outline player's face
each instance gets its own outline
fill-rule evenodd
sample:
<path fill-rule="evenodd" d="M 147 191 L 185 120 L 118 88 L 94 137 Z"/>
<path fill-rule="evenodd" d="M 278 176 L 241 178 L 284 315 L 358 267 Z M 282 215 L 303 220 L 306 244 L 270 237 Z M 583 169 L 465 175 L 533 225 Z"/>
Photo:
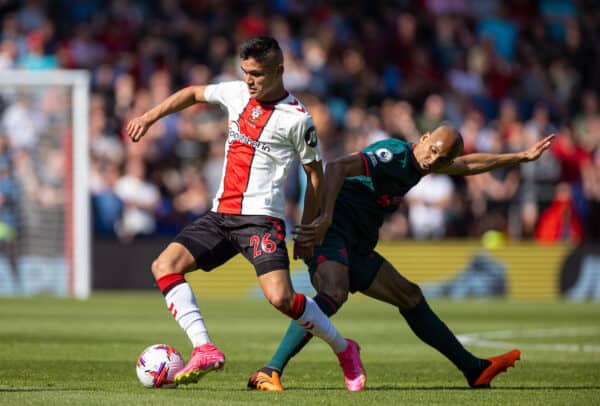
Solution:
<path fill-rule="evenodd" d="M 244 81 L 248 87 L 250 97 L 260 100 L 268 100 L 270 93 L 277 89 L 282 77 L 283 68 L 281 64 L 274 63 L 271 58 L 261 63 L 252 58 L 251 58 L 241 60 L 241 68 L 243 75 Z"/>
<path fill-rule="evenodd" d="M 415 152 L 415 156 L 421 168 L 425 172 L 433 172 L 451 165 L 455 157 L 452 154 L 452 145 L 453 141 L 448 137 L 428 133 L 423 135 L 419 143 L 419 150 Z"/>

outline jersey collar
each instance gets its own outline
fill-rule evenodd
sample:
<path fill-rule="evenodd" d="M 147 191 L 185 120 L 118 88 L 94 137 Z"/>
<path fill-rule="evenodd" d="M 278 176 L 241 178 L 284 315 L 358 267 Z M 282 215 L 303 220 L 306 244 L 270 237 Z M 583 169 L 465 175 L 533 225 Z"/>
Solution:
<path fill-rule="evenodd" d="M 429 172 L 423 170 L 419 164 L 414 154 L 414 150 L 416 146 L 416 144 L 412 143 L 410 143 L 410 148 L 411 152 L 410 154 L 411 162 L 418 172 L 423 176 L 428 174 Z"/>
<path fill-rule="evenodd" d="M 252 99 L 258 104 L 270 106 L 274 105 L 284 100 L 290 96 L 290 93 L 286 91 L 284 95 L 280 98 L 273 101 L 263 102 L 265 101 L 260 101 L 256 99 Z"/>

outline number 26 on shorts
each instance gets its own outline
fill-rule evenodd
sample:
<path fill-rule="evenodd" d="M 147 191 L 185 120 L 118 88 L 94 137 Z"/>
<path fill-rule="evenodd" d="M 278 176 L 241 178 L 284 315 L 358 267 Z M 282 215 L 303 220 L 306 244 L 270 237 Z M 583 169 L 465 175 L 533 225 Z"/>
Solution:
<path fill-rule="evenodd" d="M 253 257 L 255 258 L 259 256 L 264 252 L 268 254 L 274 252 L 277 247 L 276 242 L 270 239 L 271 235 L 270 233 L 267 233 L 262 236 L 262 240 L 258 235 L 253 235 L 250 239 L 250 244 L 253 248 Z"/>

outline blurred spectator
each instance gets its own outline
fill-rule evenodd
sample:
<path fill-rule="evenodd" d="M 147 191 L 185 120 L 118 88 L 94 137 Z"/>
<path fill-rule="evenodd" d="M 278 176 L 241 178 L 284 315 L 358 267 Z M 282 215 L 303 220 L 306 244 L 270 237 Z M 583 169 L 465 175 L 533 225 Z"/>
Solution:
<path fill-rule="evenodd" d="M 19 288 L 20 282 L 18 273 L 17 264 L 19 241 L 19 210 L 20 190 L 12 172 L 12 158 L 8 139 L 2 134 L 0 134 L 0 255 L 4 256 L 9 264 L 15 285 Z"/>
<path fill-rule="evenodd" d="M 158 205 L 160 196 L 158 188 L 153 184 L 146 180 L 144 163 L 138 159 L 128 159 L 124 175 L 115 183 L 114 188 L 116 194 L 124 205 L 122 216 L 117 225 L 117 233 L 121 239 L 127 241 L 138 235 L 148 235 L 155 231 L 156 224 L 153 211 Z"/>
<path fill-rule="evenodd" d="M 581 166 L 589 162 L 590 158 L 590 152 L 576 142 L 573 132 L 569 126 L 563 126 L 560 130 L 557 138 L 553 144 L 552 151 L 558 160 L 560 165 L 561 180 L 569 183 L 578 182 L 581 177 Z"/>
<path fill-rule="evenodd" d="M 52 69 L 59 67 L 57 57 L 53 54 L 47 54 L 45 48 L 47 39 L 45 38 L 43 33 L 39 31 L 33 31 L 27 35 L 27 45 L 28 51 L 19 58 L 17 64 L 20 68 L 37 70 Z"/>
<path fill-rule="evenodd" d="M 433 54 L 437 63 L 445 70 L 446 70 L 456 62 L 461 54 L 464 55 L 462 48 L 457 40 L 459 31 L 460 22 L 459 18 L 448 15 L 437 16 L 435 20 L 435 37 L 433 41 Z"/>
<path fill-rule="evenodd" d="M 118 166 L 123 163 L 125 150 L 123 145 L 120 141 L 115 133 L 110 133 L 109 122 L 105 100 L 102 96 L 95 94 L 91 96 L 90 105 L 89 130 L 91 159 L 106 162 L 111 162 Z"/>
<path fill-rule="evenodd" d="M 9 39 L 4 39 L 6 40 L 0 41 L 0 70 L 9 69 L 16 67 L 17 50 L 16 45 L 14 41 Z"/>
<path fill-rule="evenodd" d="M 490 38 L 497 54 L 506 62 L 512 62 L 515 51 L 515 46 L 518 34 L 518 28 L 514 22 L 508 18 L 509 4 L 499 1 L 497 13 L 488 15 L 479 21 L 477 28 L 478 35 L 483 38 Z"/>
<path fill-rule="evenodd" d="M 484 93 L 485 89 L 483 81 L 480 75 L 476 72 L 470 69 L 467 63 L 466 55 L 462 54 L 456 58 L 449 71 L 447 79 L 452 90 L 461 95 L 481 95 Z"/>
<path fill-rule="evenodd" d="M 522 124 L 519 119 L 519 115 L 515 101 L 511 99 L 506 99 L 501 102 L 497 120 L 495 121 L 494 125 L 499 134 L 502 139 L 502 142 L 506 144 L 511 151 L 516 151 L 522 149 L 524 145 L 521 145 L 521 136 Z"/>
<path fill-rule="evenodd" d="M 555 197 L 549 208 L 544 211 L 541 215 L 535 234 L 537 240 L 543 243 L 551 243 L 561 241 L 574 243 L 578 243 L 581 239 L 582 235 L 582 223 L 577 213 L 573 202 L 569 185 L 562 183 L 557 186 Z"/>
<path fill-rule="evenodd" d="M 550 120 L 550 111 L 547 105 L 541 102 L 534 105 L 532 116 L 525 124 L 524 131 L 528 133 L 532 140 L 539 140 L 551 134 L 556 133 L 557 129 L 555 125 Z"/>
<path fill-rule="evenodd" d="M 284 69 L 284 80 L 288 89 L 293 92 L 297 93 L 306 90 L 309 86 L 311 78 L 310 72 L 304 64 L 303 60 L 295 57 L 290 51 L 284 51 L 284 58 L 285 64 Z"/>
<path fill-rule="evenodd" d="M 404 101 L 398 101 L 387 99 L 383 101 L 381 110 L 383 129 L 391 136 L 397 138 L 402 138 L 410 142 L 417 143 L 420 136 L 420 133 L 413 118 L 414 112 L 412 105 Z"/>
<path fill-rule="evenodd" d="M 485 120 L 480 111 L 474 109 L 465 114 L 464 120 L 459 128 L 461 134 L 463 138 L 464 147 L 462 152 L 465 154 L 473 153 L 478 151 L 478 140 L 483 138 L 484 136 L 482 132 L 484 128 Z"/>
<path fill-rule="evenodd" d="M 506 232 L 508 228 L 508 214 L 519 187 L 520 178 L 519 169 L 515 167 L 483 173 L 465 178 L 470 202 L 470 209 L 473 214 L 473 221 L 470 232 L 472 235 L 479 236 L 487 230 L 495 230 Z M 486 132 L 486 140 L 480 152 L 503 153 L 505 146 L 502 136 L 496 128 L 488 128 Z"/>
<path fill-rule="evenodd" d="M 600 148 L 597 148 L 590 163 L 584 165 L 582 169 L 583 191 L 588 201 L 587 214 L 585 221 L 585 232 L 584 237 L 587 241 L 600 242 Z"/>
<path fill-rule="evenodd" d="M 121 175 L 118 165 L 109 162 L 102 164 L 92 161 L 92 175 L 90 181 L 91 185 L 92 203 L 92 213 L 93 217 L 94 231 L 97 236 L 110 237 L 116 237 L 116 227 L 123 215 L 123 203 L 120 197 L 117 195 L 115 187 Z"/>
<path fill-rule="evenodd" d="M 556 158 L 551 154 L 545 154 L 536 161 L 520 165 L 521 183 L 519 194 L 519 198 L 521 206 L 518 218 L 512 218 L 518 231 L 514 228 L 511 237 L 533 237 L 540 211 L 549 206 L 554 197 L 554 189 L 560 177 L 560 166 Z M 532 118 L 525 125 L 522 130 L 522 144 L 530 145 L 546 136 L 556 132 L 556 128 L 549 120 L 549 112 L 547 107 L 541 103 L 534 107 Z"/>
<path fill-rule="evenodd" d="M 126 74 L 121 74 L 116 77 L 114 84 L 114 99 L 113 114 L 121 121 L 123 122 L 129 110 L 133 106 L 135 95 L 135 84 L 133 76 Z"/>
<path fill-rule="evenodd" d="M 550 35 L 555 39 L 563 42 L 565 35 L 565 29 L 566 23 L 574 18 L 576 14 L 576 8 L 573 2 L 569 0 L 541 0 L 539 6 L 541 15 L 545 18 Z"/>
<path fill-rule="evenodd" d="M 42 207 L 51 208 L 58 208 L 63 206 L 66 196 L 64 189 L 65 173 L 65 157 L 63 151 L 58 148 L 49 148 L 43 152 L 43 155 L 40 160 L 41 166 L 38 176 L 39 180 L 37 195 L 37 201 Z"/>
<path fill-rule="evenodd" d="M 327 57 L 325 48 L 317 39 L 309 37 L 302 41 L 302 52 L 305 63 L 310 72 L 311 77 L 308 86 L 308 90 L 313 93 L 319 95 L 325 95 L 328 89 L 329 81 L 331 80 L 328 76 L 328 72 L 326 68 Z"/>
<path fill-rule="evenodd" d="M 36 114 L 35 110 L 30 107 L 32 99 L 24 94 L 19 94 L 14 102 L 7 107 L 2 117 L 1 123 L 9 139 L 10 145 L 14 148 L 24 148 L 32 150 L 38 142 L 40 126 L 39 113 Z"/>
<path fill-rule="evenodd" d="M 207 186 L 209 195 L 213 198 L 216 194 L 219 186 L 224 164 L 224 157 L 222 152 L 225 147 L 225 143 L 223 139 L 214 139 L 209 144 L 209 152 L 208 157 L 204 164 L 203 171 L 206 177 Z"/>
<path fill-rule="evenodd" d="M 425 177 L 414 187 L 407 193 L 405 197 L 409 206 L 409 222 L 411 231 L 413 236 L 418 239 L 439 239 L 445 237 L 447 216 L 446 211 L 451 203 L 454 190 L 454 186 L 449 176 L 440 174 L 432 174 Z"/>
<path fill-rule="evenodd" d="M 585 90 L 581 97 L 581 109 L 575 116 L 573 122 L 574 135 L 578 144 L 589 150 L 600 145 L 600 132 L 598 126 L 598 121 L 600 121 L 600 104 L 597 93 L 591 90 Z"/>
<path fill-rule="evenodd" d="M 572 99 L 575 91 L 580 84 L 580 78 L 579 73 L 575 71 L 569 60 L 563 57 L 557 57 L 552 60 L 548 69 L 548 74 L 552 88 L 553 86 L 553 96 L 554 100 L 562 110 L 566 110 L 566 106 Z"/>
<path fill-rule="evenodd" d="M 445 105 L 443 98 L 437 94 L 432 94 L 426 98 L 422 114 L 417 119 L 417 128 L 421 134 L 432 131 L 440 125 L 444 119 Z"/>
<path fill-rule="evenodd" d="M 207 186 L 203 178 L 196 167 L 189 166 L 183 169 L 183 178 L 182 180 L 184 187 L 174 198 L 173 204 L 176 211 L 183 214 L 185 218 L 184 223 L 189 223 L 208 211 L 211 206 L 211 200 L 208 194 Z"/>
<path fill-rule="evenodd" d="M 22 28 L 27 31 L 37 30 L 41 27 L 45 19 L 45 13 L 42 2 L 38 0 L 27 0 L 22 8 L 18 12 L 17 17 Z"/>

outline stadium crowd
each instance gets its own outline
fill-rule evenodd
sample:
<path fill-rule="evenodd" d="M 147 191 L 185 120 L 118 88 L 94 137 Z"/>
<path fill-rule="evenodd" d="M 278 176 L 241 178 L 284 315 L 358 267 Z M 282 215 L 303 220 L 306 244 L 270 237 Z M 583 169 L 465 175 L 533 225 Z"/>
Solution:
<path fill-rule="evenodd" d="M 464 138 L 466 152 L 496 152 L 520 150 L 551 133 L 558 134 L 550 155 L 518 168 L 458 179 L 442 175 L 427 176 L 406 197 L 404 205 L 388 219 L 381 231 L 382 240 L 405 238 L 479 237 L 487 230 L 500 230 L 511 238 L 535 238 L 541 241 L 600 239 L 600 9 L 595 1 L 557 0 L 427 0 L 347 1 L 275 0 L 258 2 L 237 0 L 173 1 L 28 0 L 0 2 L 0 76 L 12 69 L 88 69 L 92 76 L 92 93 L 90 113 L 91 195 L 96 235 L 129 240 L 146 235 L 172 235 L 192 219 L 209 210 L 221 175 L 227 118 L 220 109 L 201 104 L 164 119 L 152 127 L 144 143 L 130 143 L 123 134 L 126 123 L 183 86 L 238 79 L 240 72 L 236 47 L 244 38 L 272 34 L 285 51 L 285 86 L 303 101 L 314 118 L 325 162 L 387 137 L 400 137 L 416 143 L 420 135 L 445 122 L 457 126 Z M 0 102 L 0 221 L 15 226 L 13 194 L 25 189 L 25 198 L 51 206 L 60 197 L 60 153 L 43 139 L 58 117 L 56 97 L 30 98 L 4 96 Z M 290 174 L 287 186 L 288 222 L 298 222 L 303 180 L 299 172 Z M 45 167 L 34 164 L 41 153 L 47 157 Z"/>

